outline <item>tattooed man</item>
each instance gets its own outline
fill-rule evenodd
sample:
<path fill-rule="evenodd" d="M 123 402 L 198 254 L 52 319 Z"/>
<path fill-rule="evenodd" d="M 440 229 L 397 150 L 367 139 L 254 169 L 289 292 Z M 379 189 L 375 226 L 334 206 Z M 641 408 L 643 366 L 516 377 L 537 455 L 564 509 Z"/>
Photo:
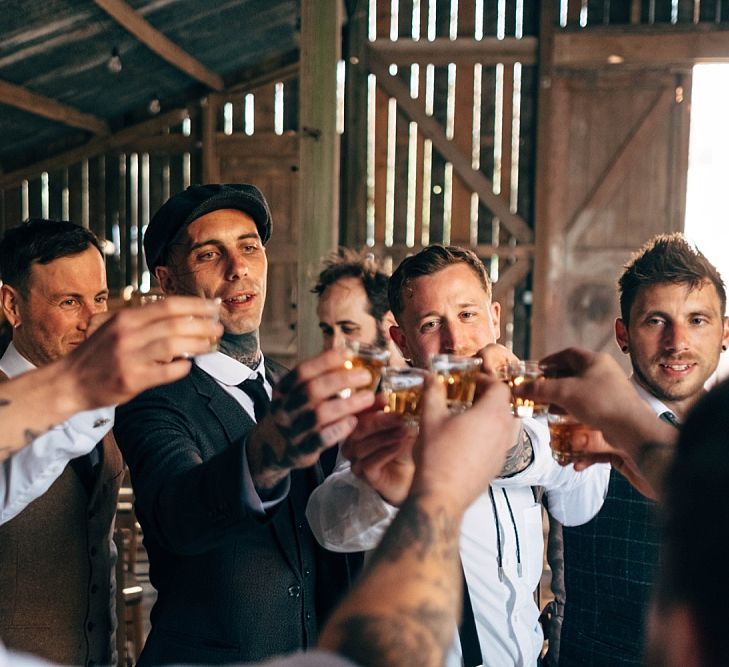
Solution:
<path fill-rule="evenodd" d="M 220 318 L 224 331 L 218 352 L 197 358 L 189 377 L 165 387 L 149 391 L 118 410 L 115 434 L 129 467 L 150 561 L 150 578 L 159 595 L 151 614 L 152 628 L 139 664 L 214 664 L 254 660 L 314 645 L 320 623 L 348 583 L 347 560 L 320 549 L 309 531 L 304 514 L 308 494 L 324 476 L 318 461 L 321 452 L 348 436 L 356 422 L 354 415 L 373 404 L 372 392 L 355 392 L 344 400 L 337 393 L 348 387 L 363 387 L 369 383 L 370 373 L 345 371 L 343 352 L 333 350 L 304 362 L 288 373 L 260 353 L 259 330 L 266 294 L 267 262 L 265 245 L 272 229 L 269 207 L 260 191 L 252 185 L 208 185 L 191 187 L 167 201 L 151 220 L 144 239 L 146 260 L 166 294 L 193 294 L 221 300 Z"/>
<path fill-rule="evenodd" d="M 544 642 L 533 595 L 542 573 L 543 549 L 541 508 L 534 486 L 545 488 L 551 512 L 570 525 L 587 521 L 600 509 L 607 487 L 609 467 L 601 464 L 583 473 L 558 466 L 552 458 L 546 426 L 532 419 L 512 420 L 512 445 L 498 479 L 468 508 L 462 525 L 460 553 L 472 609 L 466 607 L 459 641 L 454 642 L 447 665 L 535 665 Z M 512 355 L 498 344 L 500 305 L 491 299 L 491 281 L 481 261 L 470 250 L 433 245 L 404 260 L 392 275 L 389 287 L 390 306 L 398 324 L 390 334 L 413 365 L 428 368 L 430 355 L 440 353 L 482 357 L 485 371 L 491 374 Z M 373 410 L 361 418 L 357 429 L 341 449 L 351 464 L 351 469 L 338 469 L 311 497 L 308 513 L 317 538 L 327 547 L 339 551 L 373 548 L 405 496 L 413 473 L 398 443 L 408 441 L 398 417 Z M 369 494 L 353 480 L 353 474 L 367 481 L 373 489 Z M 331 507 L 346 507 L 346 522 L 333 512 Z M 359 526 L 359 534 L 353 534 L 352 525 Z"/>

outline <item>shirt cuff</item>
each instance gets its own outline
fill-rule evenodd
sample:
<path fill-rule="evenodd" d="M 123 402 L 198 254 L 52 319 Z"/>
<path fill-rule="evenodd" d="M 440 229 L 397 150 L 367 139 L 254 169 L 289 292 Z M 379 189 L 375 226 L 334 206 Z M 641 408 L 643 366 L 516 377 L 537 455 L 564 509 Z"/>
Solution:
<path fill-rule="evenodd" d="M 287 496 L 290 490 L 290 475 L 266 493 L 263 499 L 255 487 L 249 467 L 246 448 L 247 448 L 247 441 L 242 450 L 243 461 L 242 476 L 243 480 L 242 493 L 242 501 L 247 509 L 253 513 L 264 516 L 268 510 L 272 509 L 282 502 Z"/>

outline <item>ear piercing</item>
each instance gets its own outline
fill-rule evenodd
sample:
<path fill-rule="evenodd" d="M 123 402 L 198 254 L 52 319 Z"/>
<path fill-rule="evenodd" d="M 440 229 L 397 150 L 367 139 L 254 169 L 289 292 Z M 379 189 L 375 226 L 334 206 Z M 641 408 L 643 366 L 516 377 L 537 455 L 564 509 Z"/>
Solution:
<path fill-rule="evenodd" d="M 629 349 L 627 345 L 623 345 L 621 348 L 622 352 L 624 353 L 628 352 L 628 348 Z"/>

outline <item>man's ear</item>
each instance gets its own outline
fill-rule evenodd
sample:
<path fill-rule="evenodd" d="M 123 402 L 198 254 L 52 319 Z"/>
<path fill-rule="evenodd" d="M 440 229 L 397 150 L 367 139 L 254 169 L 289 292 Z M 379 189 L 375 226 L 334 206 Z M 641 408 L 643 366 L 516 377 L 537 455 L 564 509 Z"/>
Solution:
<path fill-rule="evenodd" d="M 724 316 L 723 321 L 722 349 L 724 351 L 729 348 L 729 318 Z"/>
<path fill-rule="evenodd" d="M 158 266 L 155 270 L 155 275 L 159 282 L 163 293 L 170 295 L 178 293 L 176 288 L 177 282 L 174 275 L 168 266 Z"/>
<path fill-rule="evenodd" d="M 622 318 L 617 318 L 615 321 L 615 333 L 617 344 L 623 353 L 627 353 L 629 350 L 629 337 L 627 327 Z"/>
<path fill-rule="evenodd" d="M 393 327 L 397 327 L 397 323 L 391 311 L 387 311 L 382 318 L 381 323 L 382 330 L 385 334 L 385 337 L 389 340 L 393 340 L 390 329 Z"/>
<path fill-rule="evenodd" d="M 21 298 L 17 290 L 9 285 L 3 283 L 0 289 L 0 300 L 2 304 L 2 309 L 5 317 L 10 325 L 14 328 L 20 325 L 21 321 L 19 299 Z"/>
<path fill-rule="evenodd" d="M 491 315 L 494 332 L 495 336 L 495 340 L 499 340 L 500 336 L 500 311 L 501 307 L 499 302 L 492 302 L 490 306 Z"/>
<path fill-rule="evenodd" d="M 390 326 L 389 331 L 390 336 L 400 350 L 405 359 L 411 359 L 412 357 L 409 351 L 405 335 L 400 327 L 395 324 L 395 325 Z"/>

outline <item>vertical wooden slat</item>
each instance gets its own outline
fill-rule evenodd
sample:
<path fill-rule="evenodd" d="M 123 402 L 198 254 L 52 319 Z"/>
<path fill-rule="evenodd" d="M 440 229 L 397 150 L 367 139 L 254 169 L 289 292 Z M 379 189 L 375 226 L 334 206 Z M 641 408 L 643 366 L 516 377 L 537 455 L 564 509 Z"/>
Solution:
<path fill-rule="evenodd" d="M 69 167 L 68 172 L 69 204 L 69 219 L 76 224 L 82 224 L 82 167 L 80 162 Z"/>
<path fill-rule="evenodd" d="M 202 107 L 201 122 L 201 132 L 202 146 L 201 150 L 202 164 L 202 182 L 207 183 L 218 183 L 220 179 L 220 162 L 217 147 L 218 121 L 221 112 L 222 98 L 219 94 L 210 93 Z"/>
<path fill-rule="evenodd" d="M 534 303 L 532 321 L 531 358 L 542 358 L 550 348 L 551 342 L 549 326 L 551 299 L 553 295 L 550 289 L 549 271 L 553 260 L 550 256 L 554 239 L 550 225 L 550 209 L 553 197 L 550 180 L 558 163 L 552 153 L 553 138 L 552 132 L 558 125 L 557 114 L 564 111 L 555 104 L 555 93 L 552 86 L 559 80 L 554 77 L 553 68 L 554 31 L 554 5 L 550 2 L 544 2 L 541 6 L 539 44 L 539 70 L 535 199 L 535 241 L 536 247 L 534 273 Z"/>
<path fill-rule="evenodd" d="M 22 192 L 19 186 L 14 188 L 9 188 L 3 191 L 3 231 L 16 226 L 22 222 Z"/>
<path fill-rule="evenodd" d="M 298 131 L 299 97 L 299 77 L 288 80 L 284 83 L 284 132 L 291 131 Z M 365 67 L 363 57 L 360 61 L 360 67 Z M 365 32 L 366 30 L 366 13 L 365 15 Z"/>
<path fill-rule="evenodd" d="M 41 195 L 42 187 L 40 176 L 28 180 L 29 218 L 38 218 L 42 217 Z"/>
<path fill-rule="evenodd" d="M 501 198 L 508 202 L 510 198 L 511 185 L 513 120 L 514 69 L 514 65 L 505 65 L 503 72 L 503 96 L 502 119 L 501 178 Z"/>
<path fill-rule="evenodd" d="M 393 235 L 393 241 L 396 245 L 405 243 L 407 227 L 407 202 L 410 185 L 408 181 L 409 153 L 409 119 L 399 110 L 395 118 L 395 143 L 396 147 L 395 158 L 394 224 Z M 398 40 L 411 40 L 412 12 L 412 0 L 399 0 L 398 15 Z M 411 81 L 411 68 L 407 66 L 400 66 L 397 75 L 409 90 Z"/>
<path fill-rule="evenodd" d="M 678 23 L 683 24 L 692 23 L 694 18 L 694 10 L 695 0 L 678 0 L 678 14 L 677 19 Z M 702 8 L 706 5 L 713 4 L 712 0 L 707 1 L 709 2 L 703 1 L 700 3 Z"/>
<path fill-rule="evenodd" d="M 275 83 L 270 83 L 255 90 L 255 103 L 254 114 L 255 132 L 273 133 L 274 129 L 274 99 Z"/>
<path fill-rule="evenodd" d="M 582 0 L 568 0 L 567 17 L 567 25 L 573 27 L 579 26 L 579 24 L 582 6 Z M 540 4 L 549 4 L 550 0 L 546 0 L 547 1 Z"/>
<path fill-rule="evenodd" d="M 389 98 L 378 86 L 375 95 L 375 126 L 374 167 L 375 177 L 374 200 L 375 218 L 374 235 L 375 243 L 384 243 L 385 237 L 387 172 L 387 163 Z M 376 31 L 377 39 L 389 39 L 390 21 L 391 21 L 390 6 L 388 0 L 377 0 L 376 4 L 377 20 L 377 27 Z"/>
<path fill-rule="evenodd" d="M 692 84 L 692 75 L 689 71 L 682 74 L 677 75 L 675 104 L 672 110 L 670 121 L 672 126 L 671 137 L 672 141 L 669 150 L 670 157 L 668 161 L 669 177 L 672 181 L 669 190 L 674 195 L 669 198 L 671 205 L 671 209 L 668 213 L 670 230 L 675 231 L 683 231 L 685 216 L 688 166 L 690 115 Z"/>
<path fill-rule="evenodd" d="M 470 157 L 472 152 L 474 99 L 474 69 L 472 65 L 462 65 L 458 67 L 456 79 L 455 104 L 454 143 L 462 153 Z M 471 238 L 470 225 L 471 203 L 471 190 L 465 186 L 458 176 L 454 176 L 452 202 L 451 243 L 468 247 Z M 475 25 L 475 4 L 472 0 L 458 4 L 458 37 L 473 38 Z"/>
<path fill-rule="evenodd" d="M 309 290 L 320 267 L 321 257 L 334 249 L 338 241 L 339 185 L 339 137 L 336 132 L 336 80 L 334 76 L 336 65 L 341 56 L 341 30 L 342 26 L 341 5 L 334 5 L 326 0 L 303 0 L 301 7 L 301 57 L 300 74 L 302 87 L 308 94 L 301 99 L 300 118 L 302 133 L 299 145 L 299 155 L 301 174 L 299 196 L 300 226 L 297 259 L 297 279 L 298 304 L 297 349 L 300 356 L 306 357 L 319 352 L 320 346 L 316 316 L 316 297 Z M 315 129 L 320 133 L 317 139 L 303 132 L 304 127 Z"/>
<path fill-rule="evenodd" d="M 61 220 L 63 216 L 63 210 L 62 206 L 64 183 L 64 170 L 56 170 L 48 173 L 49 201 L 49 218 L 53 220 Z"/>
<path fill-rule="evenodd" d="M 105 162 L 104 155 L 90 159 L 88 165 L 89 185 L 88 189 L 89 203 L 89 225 L 91 230 L 100 238 L 104 238 L 106 227 L 105 186 Z"/>
<path fill-rule="evenodd" d="M 105 233 L 106 238 L 116 241 L 114 231 L 119 227 L 120 217 L 120 206 L 119 189 L 120 185 L 119 158 L 117 154 L 106 154 L 105 159 L 106 168 L 105 183 L 106 228 Z M 122 247 L 120 243 L 115 249 L 115 253 L 107 259 L 107 281 L 110 289 L 119 290 L 123 285 L 121 265 Z"/>
<path fill-rule="evenodd" d="M 367 187 L 367 122 L 368 78 L 365 57 L 365 48 L 367 37 L 367 3 L 363 0 L 358 1 L 345 26 L 344 52 L 345 68 L 345 115 L 341 165 L 342 190 L 340 224 L 340 243 L 354 247 L 362 247 L 366 241 Z M 288 103 L 289 84 L 284 85 L 284 105 L 285 113 Z"/>
<path fill-rule="evenodd" d="M 642 4 L 641 0 L 630 0 L 630 24 L 636 25 L 641 23 L 641 14 Z"/>

